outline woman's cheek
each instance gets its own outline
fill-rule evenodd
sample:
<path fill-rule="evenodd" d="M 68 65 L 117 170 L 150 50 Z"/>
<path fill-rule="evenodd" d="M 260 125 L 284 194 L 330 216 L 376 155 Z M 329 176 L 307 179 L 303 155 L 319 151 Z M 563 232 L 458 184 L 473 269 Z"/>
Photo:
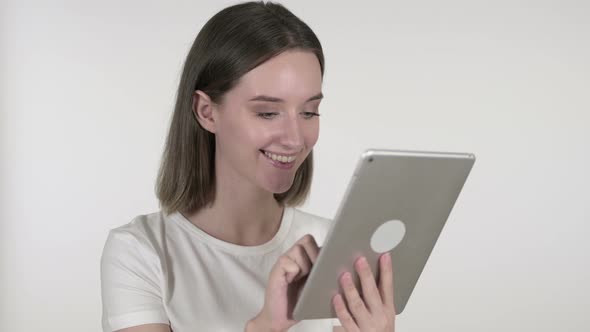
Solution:
<path fill-rule="evenodd" d="M 319 137 L 319 122 L 315 121 L 317 122 L 307 130 L 305 135 L 306 139 L 306 146 L 310 149 L 316 144 Z"/>

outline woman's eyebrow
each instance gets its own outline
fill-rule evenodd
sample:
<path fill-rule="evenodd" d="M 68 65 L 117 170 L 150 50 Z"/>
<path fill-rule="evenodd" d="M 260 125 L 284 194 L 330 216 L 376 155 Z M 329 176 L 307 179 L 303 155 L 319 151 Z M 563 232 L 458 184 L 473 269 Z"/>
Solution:
<path fill-rule="evenodd" d="M 249 100 L 250 101 L 257 101 L 270 102 L 283 103 L 284 101 L 285 100 L 279 98 L 263 95 L 258 95 Z M 321 92 L 309 98 L 306 102 L 309 102 L 315 100 L 319 100 L 323 98 L 323 94 Z"/>

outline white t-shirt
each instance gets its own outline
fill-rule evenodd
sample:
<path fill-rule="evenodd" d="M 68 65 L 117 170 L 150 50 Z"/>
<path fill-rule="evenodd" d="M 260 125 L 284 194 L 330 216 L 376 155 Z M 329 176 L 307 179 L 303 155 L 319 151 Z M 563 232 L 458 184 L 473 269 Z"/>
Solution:
<path fill-rule="evenodd" d="M 263 306 L 265 288 L 270 271 L 280 255 L 287 251 L 296 241 L 306 234 L 312 234 L 319 246 L 323 243 L 330 224 L 329 220 L 308 214 L 293 208 L 285 208 L 279 230 L 269 242 L 258 246 L 239 246 L 212 237 L 194 225 L 178 212 L 165 216 L 162 212 L 139 216 L 127 224 L 110 231 L 101 259 L 101 277 L 103 312 L 102 325 L 105 332 L 109 332 L 132 326 L 153 323 L 169 324 L 174 332 L 211 331 L 243 331 L 247 321 L 255 316 Z M 331 332 L 333 327 L 340 325 L 337 319 L 301 321 L 288 331 Z"/>

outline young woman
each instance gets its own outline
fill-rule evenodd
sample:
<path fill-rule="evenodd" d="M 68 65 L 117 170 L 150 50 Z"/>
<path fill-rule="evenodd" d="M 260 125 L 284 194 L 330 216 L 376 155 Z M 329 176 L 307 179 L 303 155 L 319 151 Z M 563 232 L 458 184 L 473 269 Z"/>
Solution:
<path fill-rule="evenodd" d="M 319 105 L 321 101 L 324 58 L 320 42 L 309 27 L 280 4 L 250 2 L 228 7 L 209 20 L 198 35 L 186 59 L 157 183 L 157 194 L 163 211 L 139 216 L 129 223 L 110 232 L 102 255 L 101 272 L 104 331 L 150 332 L 225 331 L 332 331 L 332 320 L 294 321 L 291 315 L 296 295 L 316 258 L 330 221 L 294 209 L 307 197 L 312 177 L 312 150 L 319 136 Z M 333 329 L 347 331 L 393 331 L 395 314 L 393 303 L 392 271 L 389 255 L 380 258 L 380 275 L 378 284 L 362 257 L 356 263 L 356 269 L 362 280 L 362 299 L 347 273 L 341 277 L 342 293 L 334 297 L 333 304 L 342 327 Z"/>

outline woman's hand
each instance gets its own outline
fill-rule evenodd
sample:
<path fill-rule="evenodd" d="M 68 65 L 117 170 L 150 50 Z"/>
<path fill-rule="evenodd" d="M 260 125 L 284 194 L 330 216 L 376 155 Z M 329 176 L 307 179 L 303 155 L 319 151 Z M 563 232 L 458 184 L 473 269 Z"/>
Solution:
<path fill-rule="evenodd" d="M 379 259 L 380 269 L 379 286 L 377 287 L 373 274 L 365 258 L 361 256 L 355 263 L 355 268 L 359 275 L 361 283 L 363 298 L 360 297 L 359 293 L 354 284 L 350 273 L 345 273 L 340 277 L 340 282 L 348 305 L 345 304 L 341 294 L 337 294 L 333 299 L 333 304 L 336 313 L 344 329 L 349 332 L 393 332 L 395 329 L 395 309 L 393 299 L 393 274 L 390 253 L 385 253 Z"/>
<path fill-rule="evenodd" d="M 263 308 L 259 314 L 247 324 L 246 331 L 285 331 L 298 322 L 292 319 L 292 314 L 297 296 L 303 284 L 303 280 L 309 273 L 318 256 L 319 248 L 313 236 L 308 234 L 299 239 L 288 251 L 279 258 L 271 270 L 265 293 L 265 299 Z"/>

